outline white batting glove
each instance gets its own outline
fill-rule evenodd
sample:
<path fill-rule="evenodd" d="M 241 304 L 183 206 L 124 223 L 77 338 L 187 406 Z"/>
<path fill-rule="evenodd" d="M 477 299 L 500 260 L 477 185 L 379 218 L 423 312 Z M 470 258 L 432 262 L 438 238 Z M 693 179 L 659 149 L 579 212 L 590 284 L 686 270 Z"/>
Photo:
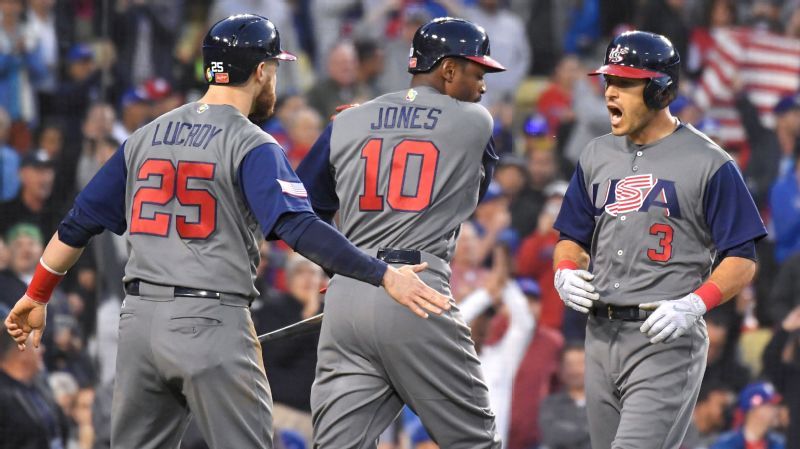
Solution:
<path fill-rule="evenodd" d="M 582 313 L 587 314 L 593 306 L 593 301 L 599 300 L 599 295 L 596 291 L 595 287 L 589 282 L 595 278 L 593 274 L 585 270 L 562 269 L 556 271 L 554 279 L 554 283 L 560 297 L 566 306 Z"/>
<path fill-rule="evenodd" d="M 649 337 L 652 344 L 661 342 L 670 343 L 676 340 L 687 332 L 707 311 L 706 306 L 702 299 L 696 293 L 691 293 L 679 299 L 653 302 L 638 305 L 642 310 L 654 310 L 654 312 L 640 327 L 640 331 L 644 333 Z"/>

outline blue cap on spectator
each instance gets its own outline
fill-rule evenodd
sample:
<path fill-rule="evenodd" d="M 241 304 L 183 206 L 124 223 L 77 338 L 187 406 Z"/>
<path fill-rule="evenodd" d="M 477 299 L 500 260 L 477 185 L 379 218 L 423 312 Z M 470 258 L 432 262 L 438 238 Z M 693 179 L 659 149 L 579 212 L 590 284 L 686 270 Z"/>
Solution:
<path fill-rule="evenodd" d="M 90 60 L 94 58 L 94 53 L 92 49 L 89 45 L 79 43 L 72 46 L 69 50 L 66 56 L 68 63 L 78 62 L 76 61 Z"/>
<path fill-rule="evenodd" d="M 496 182 L 492 181 L 489 185 L 482 199 L 481 198 L 481 203 L 485 203 L 499 198 L 503 197 L 504 193 L 501 186 Z"/>
<path fill-rule="evenodd" d="M 146 91 L 142 88 L 129 88 L 124 94 L 121 101 L 122 107 L 128 106 L 128 105 L 136 103 L 144 103 L 149 102 L 150 98 L 148 96 Z"/>
<path fill-rule="evenodd" d="M 527 277 L 519 277 L 516 281 L 522 291 L 525 295 L 539 297 L 541 296 L 541 290 L 539 284 L 534 279 Z"/>
<path fill-rule="evenodd" d="M 54 164 L 52 160 L 44 153 L 35 151 L 29 153 L 20 161 L 20 167 L 49 168 L 53 168 Z"/>
<path fill-rule="evenodd" d="M 548 134 L 548 126 L 546 118 L 540 114 L 534 114 L 527 118 L 524 124 L 523 131 L 528 136 L 536 137 L 547 136 Z"/>
<path fill-rule="evenodd" d="M 800 109 L 800 94 L 796 93 L 782 97 L 779 101 L 775 106 L 773 111 L 777 115 L 781 115 L 791 110 L 796 109 Z"/>
<path fill-rule="evenodd" d="M 757 382 L 750 384 L 741 391 L 739 398 L 739 408 L 746 413 L 754 407 L 765 404 L 777 404 L 781 402 L 781 397 L 775 390 L 773 385 L 768 382 Z"/>
<path fill-rule="evenodd" d="M 683 95 L 678 95 L 669 106 L 670 113 L 674 115 L 680 114 L 686 108 L 693 105 L 693 102 L 687 97 Z"/>
<path fill-rule="evenodd" d="M 695 125 L 696 129 L 713 139 L 714 138 L 721 138 L 721 127 L 720 123 L 716 119 L 709 117 L 705 117 L 699 122 Z"/>

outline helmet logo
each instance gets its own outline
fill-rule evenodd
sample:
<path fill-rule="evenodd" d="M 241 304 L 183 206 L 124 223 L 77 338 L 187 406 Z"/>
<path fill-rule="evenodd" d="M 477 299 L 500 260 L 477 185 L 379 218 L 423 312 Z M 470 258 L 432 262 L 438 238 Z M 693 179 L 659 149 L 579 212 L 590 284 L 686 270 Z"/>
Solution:
<path fill-rule="evenodd" d="M 212 82 L 213 78 L 213 74 L 210 67 L 207 67 L 205 73 L 205 77 L 208 83 Z"/>
<path fill-rule="evenodd" d="M 223 72 L 224 70 L 224 66 L 222 62 L 218 61 L 212 61 L 211 64 L 211 71 L 215 73 L 218 72 Z"/>
<path fill-rule="evenodd" d="M 608 58 L 609 62 L 614 63 L 618 63 L 623 61 L 623 56 L 629 53 L 629 49 L 626 47 L 622 47 L 619 43 L 617 46 L 609 51 Z"/>
<path fill-rule="evenodd" d="M 417 58 L 413 57 L 409 59 L 409 68 L 413 68 L 412 69 L 417 67 Z"/>
<path fill-rule="evenodd" d="M 221 73 L 215 73 L 214 76 L 214 81 L 219 84 L 225 84 L 229 83 L 229 75 L 226 71 Z"/>

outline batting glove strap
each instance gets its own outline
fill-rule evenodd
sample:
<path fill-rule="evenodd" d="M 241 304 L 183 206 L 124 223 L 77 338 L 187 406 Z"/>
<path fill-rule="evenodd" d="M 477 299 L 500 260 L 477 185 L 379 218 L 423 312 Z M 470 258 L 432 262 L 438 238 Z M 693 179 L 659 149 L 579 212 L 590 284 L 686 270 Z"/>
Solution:
<path fill-rule="evenodd" d="M 655 310 L 651 316 L 642 324 L 640 331 L 646 334 L 652 344 L 661 342 L 670 343 L 687 333 L 706 312 L 707 308 L 701 297 L 693 292 L 680 299 L 641 304 L 640 308 L 647 310 Z"/>

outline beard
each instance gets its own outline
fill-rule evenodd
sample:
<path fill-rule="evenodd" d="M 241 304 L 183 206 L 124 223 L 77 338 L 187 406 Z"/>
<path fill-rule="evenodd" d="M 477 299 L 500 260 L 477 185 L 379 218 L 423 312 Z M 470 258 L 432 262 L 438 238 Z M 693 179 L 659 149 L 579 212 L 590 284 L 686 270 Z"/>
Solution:
<path fill-rule="evenodd" d="M 248 116 L 251 122 L 258 124 L 263 122 L 273 114 L 276 101 L 276 97 L 274 89 L 271 84 L 265 84 L 262 90 L 253 103 L 253 109 Z"/>

